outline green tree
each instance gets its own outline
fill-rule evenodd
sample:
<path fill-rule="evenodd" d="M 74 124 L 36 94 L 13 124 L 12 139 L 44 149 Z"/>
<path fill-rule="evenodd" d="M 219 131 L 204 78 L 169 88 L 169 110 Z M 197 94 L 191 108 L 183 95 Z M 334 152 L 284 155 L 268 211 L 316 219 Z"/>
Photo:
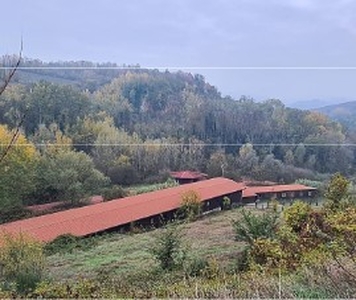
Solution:
<path fill-rule="evenodd" d="M 281 179 L 281 175 L 283 170 L 283 163 L 279 160 L 275 159 L 273 154 L 268 154 L 263 160 L 260 165 L 259 168 L 259 172 L 258 179 L 263 180 L 277 181 L 277 182 Z"/>
<path fill-rule="evenodd" d="M 0 177 L 0 206 L 1 214 L 0 221 L 2 222 L 8 220 L 14 213 L 23 214 L 22 208 L 24 199 L 29 191 L 33 190 L 34 178 L 34 172 L 37 161 L 37 156 L 35 148 L 22 134 L 15 134 L 4 126 L 0 125 L 0 157 L 5 157 L 0 163 L 1 176 Z M 10 151 L 9 150 L 9 145 L 12 145 Z"/>
<path fill-rule="evenodd" d="M 27 107 L 26 118 L 24 122 L 24 127 L 27 134 L 33 134 L 41 123 L 47 126 L 53 123 L 58 124 L 59 128 L 64 133 L 68 128 L 76 123 L 78 118 L 82 118 L 91 111 L 91 103 L 88 97 L 72 86 L 66 85 L 60 85 L 43 81 L 34 84 L 31 88 L 31 92 L 27 94 L 25 101 Z"/>
<path fill-rule="evenodd" d="M 295 162 L 296 166 L 300 167 L 304 166 L 306 151 L 304 144 L 300 144 L 295 148 L 294 153 Z"/>
<path fill-rule="evenodd" d="M 226 154 L 221 151 L 217 151 L 219 152 L 215 152 L 211 155 L 209 160 L 207 164 L 207 172 L 210 177 L 214 177 L 225 176 L 228 166 L 227 160 L 225 155 Z"/>
<path fill-rule="evenodd" d="M 334 211 L 339 209 L 350 201 L 350 197 L 349 190 L 350 181 L 339 173 L 335 173 L 332 177 L 328 186 L 325 194 L 325 198 L 327 199 L 325 206 L 330 209 Z"/>
<path fill-rule="evenodd" d="M 284 159 L 284 163 L 288 165 L 294 165 L 294 155 L 292 150 L 290 149 L 288 149 L 285 154 Z"/>
<path fill-rule="evenodd" d="M 182 267 L 185 255 L 185 252 L 182 246 L 182 242 L 181 233 L 175 225 L 171 225 L 163 230 L 163 232 L 158 236 L 154 242 L 154 246 L 150 250 L 154 257 L 159 263 L 161 268 L 164 270 L 170 271 L 176 268 Z"/>
<path fill-rule="evenodd" d="M 259 159 L 256 152 L 253 148 L 253 145 L 248 143 L 244 145 L 240 148 L 238 157 L 237 161 L 238 169 L 240 170 L 241 174 L 254 177 L 254 173 L 255 175 L 257 170 Z"/>
<path fill-rule="evenodd" d="M 107 174 L 108 176 L 114 184 L 127 185 L 133 184 L 137 182 L 138 181 L 138 177 L 136 171 L 132 165 L 129 157 L 125 155 L 120 155 L 116 160 L 112 162 L 112 164 L 109 168 Z"/>
<path fill-rule="evenodd" d="M 66 201 L 72 204 L 76 204 L 87 197 L 97 193 L 103 187 L 109 184 L 109 179 L 96 169 L 92 160 L 87 154 L 70 151 L 63 151 L 48 155 L 41 156 L 36 172 L 35 183 L 35 191 L 29 197 L 30 201 L 35 202 L 39 201 L 43 202 L 62 201 Z"/>
<path fill-rule="evenodd" d="M 137 142 L 126 132 L 115 127 L 112 120 L 108 118 L 102 123 L 100 127 L 100 131 L 97 131 L 97 136 L 94 143 L 94 147 L 92 150 L 92 155 L 95 163 L 98 169 L 106 175 L 108 175 L 109 170 L 114 162 L 122 155 L 129 157 L 131 156 L 131 150 L 130 144 L 136 144 Z"/>

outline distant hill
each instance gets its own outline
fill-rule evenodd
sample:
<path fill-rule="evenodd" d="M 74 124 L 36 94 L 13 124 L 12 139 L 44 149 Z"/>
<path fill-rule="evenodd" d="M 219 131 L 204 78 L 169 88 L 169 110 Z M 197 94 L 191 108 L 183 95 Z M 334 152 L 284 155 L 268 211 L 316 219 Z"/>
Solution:
<path fill-rule="evenodd" d="M 356 129 L 356 101 L 349 101 L 351 102 L 346 102 L 344 103 L 325 106 L 314 109 L 314 110 L 325 114 L 331 118 L 341 123 L 347 127 L 351 129 Z"/>
<path fill-rule="evenodd" d="M 20 65 L 20 69 L 15 73 L 14 82 L 24 84 L 26 85 L 41 81 L 46 81 L 58 84 L 66 84 L 76 86 L 83 90 L 88 90 L 92 92 L 104 85 L 110 83 L 115 78 L 128 72 L 128 68 L 133 69 L 139 68 L 139 65 L 119 65 L 115 63 L 97 63 L 86 61 L 67 61 L 45 62 L 38 59 L 23 58 Z M 0 56 L 0 62 L 3 61 L 2 65 L 7 66 L 14 65 L 17 59 L 16 55 Z"/>
<path fill-rule="evenodd" d="M 347 100 L 346 99 L 342 99 L 336 98 L 338 99 L 319 99 L 303 100 L 290 103 L 286 104 L 288 107 L 300 109 L 305 110 L 318 110 L 319 108 L 329 106 L 336 105 L 347 102 Z"/>

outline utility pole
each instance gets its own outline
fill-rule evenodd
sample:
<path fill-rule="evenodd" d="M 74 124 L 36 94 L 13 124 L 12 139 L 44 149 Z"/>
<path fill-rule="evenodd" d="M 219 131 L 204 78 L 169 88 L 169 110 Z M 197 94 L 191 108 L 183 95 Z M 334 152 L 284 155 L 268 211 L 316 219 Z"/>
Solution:
<path fill-rule="evenodd" d="M 222 177 L 226 176 L 225 175 L 225 170 L 226 164 L 223 163 L 221 166 L 221 169 Z"/>

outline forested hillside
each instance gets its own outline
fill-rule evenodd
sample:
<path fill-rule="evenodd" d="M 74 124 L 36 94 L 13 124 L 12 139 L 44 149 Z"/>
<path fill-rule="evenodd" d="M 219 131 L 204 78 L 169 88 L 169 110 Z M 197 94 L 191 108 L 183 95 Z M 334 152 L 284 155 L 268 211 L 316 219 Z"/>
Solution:
<path fill-rule="evenodd" d="M 350 130 L 352 131 L 356 131 L 356 101 L 350 101 L 352 102 L 347 102 L 339 104 L 325 106 L 317 109 L 315 110 L 318 111 L 341 123 Z"/>
<path fill-rule="evenodd" d="M 96 193 L 113 185 L 128 185 L 145 182 L 165 181 L 168 170 L 196 169 L 207 173 L 211 176 L 225 176 L 237 179 L 244 177 L 288 183 L 300 178 L 319 179 L 338 171 L 348 174 L 354 174 L 354 148 L 338 145 L 352 142 L 340 124 L 317 112 L 304 111 L 285 107 L 281 101 L 273 99 L 258 103 L 246 97 L 236 100 L 229 97 L 222 97 L 217 88 L 206 82 L 203 76 L 188 73 L 138 69 L 112 70 L 75 68 L 58 70 L 43 69 L 19 70 L 16 74 L 16 79 L 0 97 L 0 140 L 4 151 L 13 130 L 25 114 L 24 122 L 21 127 L 21 137 L 16 140 L 18 145 L 1 166 L 4 171 L 0 180 L 5 189 L 1 189 L 0 197 L 5 198 L 9 206 L 65 200 L 74 202 L 88 195 Z M 52 64 L 56 66 L 104 67 L 117 66 L 113 64 L 94 64 L 83 62 L 63 62 Z M 52 66 L 37 60 L 24 60 L 24 66 Z M 14 182 L 25 182 L 20 185 Z"/>

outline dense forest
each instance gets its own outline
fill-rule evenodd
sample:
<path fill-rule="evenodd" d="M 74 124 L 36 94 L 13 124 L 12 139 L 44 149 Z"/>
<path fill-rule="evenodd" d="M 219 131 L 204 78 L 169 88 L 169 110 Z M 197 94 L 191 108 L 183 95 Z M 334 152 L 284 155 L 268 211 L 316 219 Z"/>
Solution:
<path fill-rule="evenodd" d="M 338 123 L 320 113 L 289 108 L 277 99 L 269 99 L 260 103 L 244 96 L 239 99 L 223 97 L 216 87 L 209 84 L 202 75 L 187 73 L 140 69 L 138 65 L 127 67 L 109 63 L 71 62 L 45 63 L 38 60 L 24 59 L 12 82 L 0 98 L 0 151 L 4 152 L 21 120 L 21 131 L 11 152 L 1 164 L 0 195 L 3 212 L 25 205 L 63 200 L 74 203 L 114 185 L 124 185 L 166 181 L 168 171 L 190 169 L 206 172 L 211 176 L 224 176 L 239 180 L 244 178 L 289 183 L 301 178 L 314 180 L 326 178 L 332 173 L 341 172 L 347 175 L 354 175 L 355 149 L 344 145 L 355 142 L 355 138 Z"/>

